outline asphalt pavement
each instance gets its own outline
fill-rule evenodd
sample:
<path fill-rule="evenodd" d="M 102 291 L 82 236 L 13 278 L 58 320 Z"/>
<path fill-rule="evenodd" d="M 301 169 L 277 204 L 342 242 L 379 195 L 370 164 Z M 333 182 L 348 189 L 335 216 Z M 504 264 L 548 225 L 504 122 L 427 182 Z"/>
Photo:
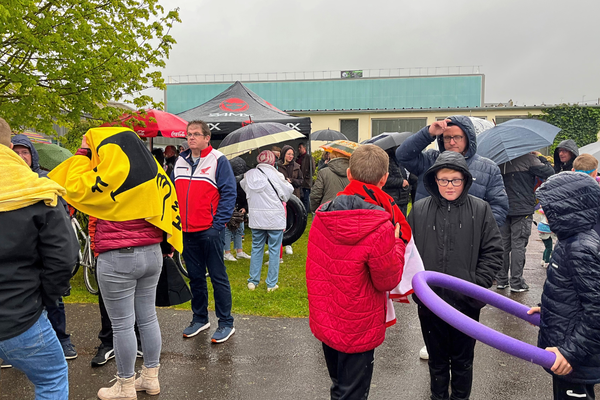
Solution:
<path fill-rule="evenodd" d="M 191 312 L 162 308 L 157 310 L 163 341 L 160 372 L 161 394 L 157 396 L 139 394 L 138 399 L 328 399 L 330 382 L 322 353 L 321 344 L 311 334 L 307 318 L 290 319 L 235 315 L 236 333 L 224 344 L 211 344 L 210 338 L 216 326 L 215 314 L 211 313 L 211 329 L 189 339 L 182 338 L 182 331 L 191 320 Z M 418 353 L 423 344 L 415 305 L 395 304 L 397 324 L 387 330 L 386 340 L 375 352 L 375 367 L 369 399 L 429 399 L 429 379 L 427 363 L 419 359 Z M 551 378 L 541 367 L 514 357 L 478 342 L 475 352 L 473 389 L 471 399 L 505 400 L 552 399 Z M 106 386 L 116 373 L 116 365 L 113 359 L 100 368 L 92 368 L 90 362 L 99 344 L 97 335 L 100 325 L 98 306 L 90 304 L 67 304 L 68 327 L 79 354 L 78 358 L 69 362 L 70 399 L 95 399 L 99 388 Z M 539 302 L 546 271 L 540 264 L 543 245 L 534 229 L 527 251 L 527 261 L 524 275 L 530 287 L 527 293 L 510 293 L 508 289 L 499 292 L 527 305 L 534 305 Z M 503 333 L 532 344 L 537 342 L 537 327 L 487 305 L 481 312 L 481 322 Z M 3 369 L 0 373 L 0 399 L 33 399 L 33 387 L 21 372 L 14 369 Z M 135 366 L 141 369 L 141 359 Z M 600 387 L 595 394 L 600 395 Z"/>

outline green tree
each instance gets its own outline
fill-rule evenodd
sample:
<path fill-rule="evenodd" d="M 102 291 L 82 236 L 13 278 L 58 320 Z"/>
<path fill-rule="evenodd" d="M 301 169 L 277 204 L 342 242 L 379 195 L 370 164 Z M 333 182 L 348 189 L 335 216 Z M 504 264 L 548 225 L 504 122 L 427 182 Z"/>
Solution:
<path fill-rule="evenodd" d="M 562 129 L 558 134 L 551 149 L 551 155 L 559 142 L 563 140 L 568 139 L 572 139 L 580 147 L 598 140 L 597 136 L 600 129 L 600 109 L 592 107 L 583 107 L 576 104 L 574 105 L 562 105 L 544 109 L 541 115 L 536 117 Z"/>
<path fill-rule="evenodd" d="M 164 66 L 170 50 L 175 41 L 168 33 L 175 22 L 180 22 L 178 10 L 167 11 L 155 0 L 7 0 L 0 3 L 0 116 L 6 119 L 13 128 L 32 128 L 48 134 L 54 134 L 53 124 L 70 128 L 78 126 L 83 118 L 98 122 L 113 119 L 124 111 L 107 105 L 110 100 L 130 102 L 138 109 L 145 106 L 160 107 L 150 96 L 139 93 L 148 87 L 165 88 L 162 74 L 156 69 Z"/>

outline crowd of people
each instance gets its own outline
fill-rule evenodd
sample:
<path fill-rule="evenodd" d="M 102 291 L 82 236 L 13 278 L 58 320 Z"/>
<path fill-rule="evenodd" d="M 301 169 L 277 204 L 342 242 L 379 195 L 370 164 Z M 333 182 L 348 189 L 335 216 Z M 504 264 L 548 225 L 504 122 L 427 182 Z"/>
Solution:
<path fill-rule="evenodd" d="M 542 313 L 538 346 L 557 355 L 552 369 L 554 399 L 594 398 L 594 385 L 600 381 L 600 187 L 596 181 L 598 162 L 592 156 L 580 155 L 572 139 L 558 144 L 553 165 L 537 151 L 498 165 L 477 153 L 477 133 L 470 117 L 454 116 L 432 123 L 391 149 L 356 144 L 349 152 L 329 148 L 317 166 L 305 143 L 260 150 L 251 169 L 241 156 L 231 160 L 211 146 L 211 132 L 205 121 L 189 121 L 186 142 L 150 152 L 132 131 L 115 128 L 93 128 L 83 138 L 77 154 L 48 175 L 40 170 L 36 150 L 24 135 L 12 136 L 9 125 L 0 118 L 0 159 L 7 172 L 0 177 L 0 224 L 18 227 L 0 245 L 0 360 L 23 371 L 34 384 L 37 398 L 68 398 L 67 360 L 78 356 L 67 332 L 63 296 L 68 294 L 71 271 L 76 261 L 78 244 L 70 224 L 71 207 L 90 215 L 89 228 L 97 261 L 101 322 L 100 345 L 91 365 L 96 367 L 116 358 L 117 383 L 97 391 L 100 399 L 136 399 L 138 390 L 154 395 L 159 393 L 161 333 L 155 309 L 158 283 L 164 263 L 177 251 L 182 252 L 190 280 L 192 317 L 182 336 L 189 339 L 210 328 L 207 277 L 211 279 L 217 324 L 210 341 L 216 344 L 227 342 L 236 331 L 232 312 L 232 294 L 225 261 L 250 260 L 247 290 L 260 288 L 264 254 L 268 254 L 266 292 L 277 291 L 283 254 L 294 250 L 282 246 L 290 197 L 296 196 L 314 217 L 308 239 L 306 267 L 310 329 L 321 343 L 331 382 L 331 399 L 367 399 L 374 365 L 374 351 L 386 338 L 389 293 L 400 285 L 408 264 L 409 247 L 415 246 L 423 269 L 448 274 L 487 288 L 518 293 L 530 289 L 524 279 L 525 252 L 536 213 L 538 229 L 546 248 L 542 261 L 548 275 L 539 307 L 532 307 L 530 313 Z M 428 360 L 432 400 L 470 398 L 474 367 L 475 340 L 442 320 L 415 295 L 424 344 L 419 356 Z M 479 320 L 483 302 L 437 287 L 433 290 L 445 301 L 474 320 Z M 35 335 L 45 338 L 32 353 L 21 347 Z M 246 223 L 251 233 L 251 255 L 242 250 Z M 136 379 L 135 357 L 143 357 L 142 371 Z M 139 207 L 134 201 L 144 195 L 148 207 Z M 427 149 L 435 141 L 438 149 Z"/>

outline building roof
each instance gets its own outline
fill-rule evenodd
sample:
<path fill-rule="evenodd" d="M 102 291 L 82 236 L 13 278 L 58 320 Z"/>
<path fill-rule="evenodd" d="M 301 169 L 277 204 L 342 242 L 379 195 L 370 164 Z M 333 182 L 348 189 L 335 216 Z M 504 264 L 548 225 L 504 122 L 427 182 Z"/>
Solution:
<path fill-rule="evenodd" d="M 421 109 L 440 108 L 465 108 L 480 107 L 483 103 L 483 92 L 484 76 L 480 74 L 464 75 L 374 78 L 339 79 L 287 81 L 247 82 L 245 86 L 276 107 L 287 112 L 313 111 L 340 111 Z M 167 84 L 165 99 L 167 112 L 178 113 L 198 106 L 211 99 L 229 87 L 230 83 L 188 83 L 184 84 Z"/>

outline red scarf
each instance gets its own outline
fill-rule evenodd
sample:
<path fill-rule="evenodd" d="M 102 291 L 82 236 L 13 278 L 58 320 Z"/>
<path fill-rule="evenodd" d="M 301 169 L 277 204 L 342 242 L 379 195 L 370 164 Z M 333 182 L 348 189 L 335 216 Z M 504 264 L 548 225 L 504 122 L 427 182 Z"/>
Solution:
<path fill-rule="evenodd" d="M 365 183 L 352 179 L 343 191 L 338 193 L 337 195 L 356 195 L 368 203 L 382 207 L 386 211 L 390 214 L 391 218 L 390 220 L 395 227 L 396 223 L 400 224 L 400 238 L 407 243 L 411 240 L 411 229 L 404 216 L 395 202 L 394 199 L 377 186 Z"/>

